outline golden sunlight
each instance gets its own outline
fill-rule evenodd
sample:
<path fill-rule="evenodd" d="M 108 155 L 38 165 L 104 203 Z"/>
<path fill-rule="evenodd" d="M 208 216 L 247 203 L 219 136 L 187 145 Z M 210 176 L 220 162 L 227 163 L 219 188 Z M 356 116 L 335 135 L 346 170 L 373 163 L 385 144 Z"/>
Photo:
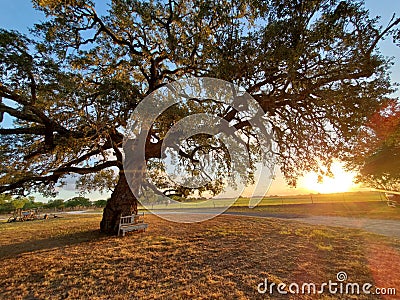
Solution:
<path fill-rule="evenodd" d="M 360 186 L 353 182 L 354 180 L 355 174 L 350 172 L 345 171 L 340 163 L 334 163 L 332 166 L 333 177 L 323 177 L 319 183 L 318 179 L 318 175 L 314 172 L 309 173 L 302 178 L 299 183 L 299 187 L 306 189 L 310 192 L 317 193 L 330 193 L 349 192 L 355 190 Z"/>

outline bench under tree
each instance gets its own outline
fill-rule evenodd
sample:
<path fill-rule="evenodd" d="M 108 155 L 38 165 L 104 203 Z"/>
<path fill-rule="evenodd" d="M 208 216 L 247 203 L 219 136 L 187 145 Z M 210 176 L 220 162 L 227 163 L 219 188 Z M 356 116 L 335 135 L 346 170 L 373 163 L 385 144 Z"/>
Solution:
<path fill-rule="evenodd" d="M 148 225 L 147 223 L 144 223 L 143 216 L 144 218 L 144 213 L 140 214 L 134 214 L 126 216 L 121 216 L 120 219 L 118 231 L 118 236 L 120 235 L 125 236 L 126 231 L 127 232 L 134 231 L 144 231 L 147 229 Z"/>

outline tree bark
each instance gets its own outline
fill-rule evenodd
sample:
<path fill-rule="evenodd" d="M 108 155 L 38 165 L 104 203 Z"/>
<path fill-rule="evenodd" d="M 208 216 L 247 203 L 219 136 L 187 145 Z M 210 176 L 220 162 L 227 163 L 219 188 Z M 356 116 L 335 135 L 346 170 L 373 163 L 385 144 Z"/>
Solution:
<path fill-rule="evenodd" d="M 123 147 L 125 155 L 124 168 L 120 169 L 118 182 L 103 212 L 103 218 L 100 224 L 100 231 L 111 234 L 118 234 L 118 229 L 120 217 L 130 215 L 138 212 L 137 205 L 138 201 L 136 197 L 139 194 L 145 175 L 146 168 L 144 144 L 147 132 L 143 131 L 136 139 L 129 139 L 125 141 Z"/>
<path fill-rule="evenodd" d="M 106 207 L 104 208 L 102 221 L 100 223 L 100 228 L 102 232 L 110 234 L 118 234 L 118 229 L 120 217 L 137 213 L 137 200 L 135 196 L 132 192 L 129 186 L 125 174 L 121 169 L 118 182 L 110 198 L 107 203 Z"/>

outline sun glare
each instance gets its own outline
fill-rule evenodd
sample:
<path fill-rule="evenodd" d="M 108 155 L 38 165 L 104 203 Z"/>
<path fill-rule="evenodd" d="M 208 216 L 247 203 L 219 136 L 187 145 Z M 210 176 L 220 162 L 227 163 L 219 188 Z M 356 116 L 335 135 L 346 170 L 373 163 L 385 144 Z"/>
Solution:
<path fill-rule="evenodd" d="M 318 176 L 315 172 L 310 173 L 303 177 L 300 183 L 303 188 L 315 193 L 331 193 L 348 192 L 353 190 L 358 187 L 354 182 L 354 173 L 346 172 L 339 163 L 333 163 L 332 169 L 333 177 L 323 177 L 321 182 L 318 182 Z"/>

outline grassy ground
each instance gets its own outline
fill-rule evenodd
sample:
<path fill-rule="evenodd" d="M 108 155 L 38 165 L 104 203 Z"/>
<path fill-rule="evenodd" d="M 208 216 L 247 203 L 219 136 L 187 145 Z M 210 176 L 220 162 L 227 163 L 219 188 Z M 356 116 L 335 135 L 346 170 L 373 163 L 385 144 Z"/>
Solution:
<path fill-rule="evenodd" d="M 266 213 L 271 216 L 276 215 L 276 216 L 283 215 L 306 216 L 340 216 L 345 217 L 366 218 L 400 220 L 400 207 L 390 207 L 383 201 L 369 202 L 339 202 L 325 203 L 303 204 L 271 205 L 266 205 L 258 206 L 252 209 L 244 206 L 240 207 L 235 205 L 228 210 L 230 212 L 248 212 L 254 214 L 258 213 L 262 214 Z"/>
<path fill-rule="evenodd" d="M 340 203 L 363 202 L 382 202 L 384 199 L 380 192 L 349 192 L 348 193 L 318 194 L 285 196 L 267 197 L 263 198 L 258 205 L 259 206 L 285 205 L 292 204 L 306 204 L 329 203 Z M 157 204 L 147 204 L 147 208 L 158 209 L 165 209 L 190 208 L 204 208 L 225 207 L 231 204 L 232 199 L 215 199 L 208 201 L 188 201 L 183 203 Z M 232 206 L 237 207 L 248 207 L 249 203 L 249 198 L 241 197 L 234 202 Z"/>
<path fill-rule="evenodd" d="M 250 209 L 248 206 L 249 202 L 249 198 L 240 198 L 229 208 L 228 212 L 247 212 L 253 214 L 259 213 L 279 216 L 280 215 L 309 216 L 336 216 L 362 218 L 385 219 L 400 220 L 400 207 L 393 208 L 388 206 L 386 201 L 379 192 L 352 192 L 348 193 L 323 194 L 271 197 L 263 198 L 261 202 L 254 208 Z M 193 208 L 202 209 L 226 206 L 227 200 L 221 199 L 217 199 L 212 202 L 207 202 L 175 204 L 164 205 L 166 204 L 149 205 L 148 208 L 158 210 L 174 210 L 182 208 Z"/>
<path fill-rule="evenodd" d="M 101 216 L 92 215 L 66 216 L 62 218 L 0 225 L 0 299 L 7 299 L 270 299 L 395 299 L 361 295 L 308 295 L 278 296 L 276 289 L 272 296 L 267 294 L 261 295 L 257 293 L 257 285 L 266 278 L 272 283 L 313 282 L 318 285 L 329 280 L 336 281 L 336 275 L 340 270 L 348 274 L 348 282 L 371 283 L 378 287 L 396 287 L 400 292 L 400 242 L 396 240 L 352 230 L 316 227 L 268 219 L 227 216 L 220 216 L 212 220 L 197 224 L 180 224 L 170 223 L 153 216 L 146 216 L 146 220 L 150 225 L 148 231 L 138 234 L 132 233 L 123 238 L 104 236 L 97 231 Z"/>

